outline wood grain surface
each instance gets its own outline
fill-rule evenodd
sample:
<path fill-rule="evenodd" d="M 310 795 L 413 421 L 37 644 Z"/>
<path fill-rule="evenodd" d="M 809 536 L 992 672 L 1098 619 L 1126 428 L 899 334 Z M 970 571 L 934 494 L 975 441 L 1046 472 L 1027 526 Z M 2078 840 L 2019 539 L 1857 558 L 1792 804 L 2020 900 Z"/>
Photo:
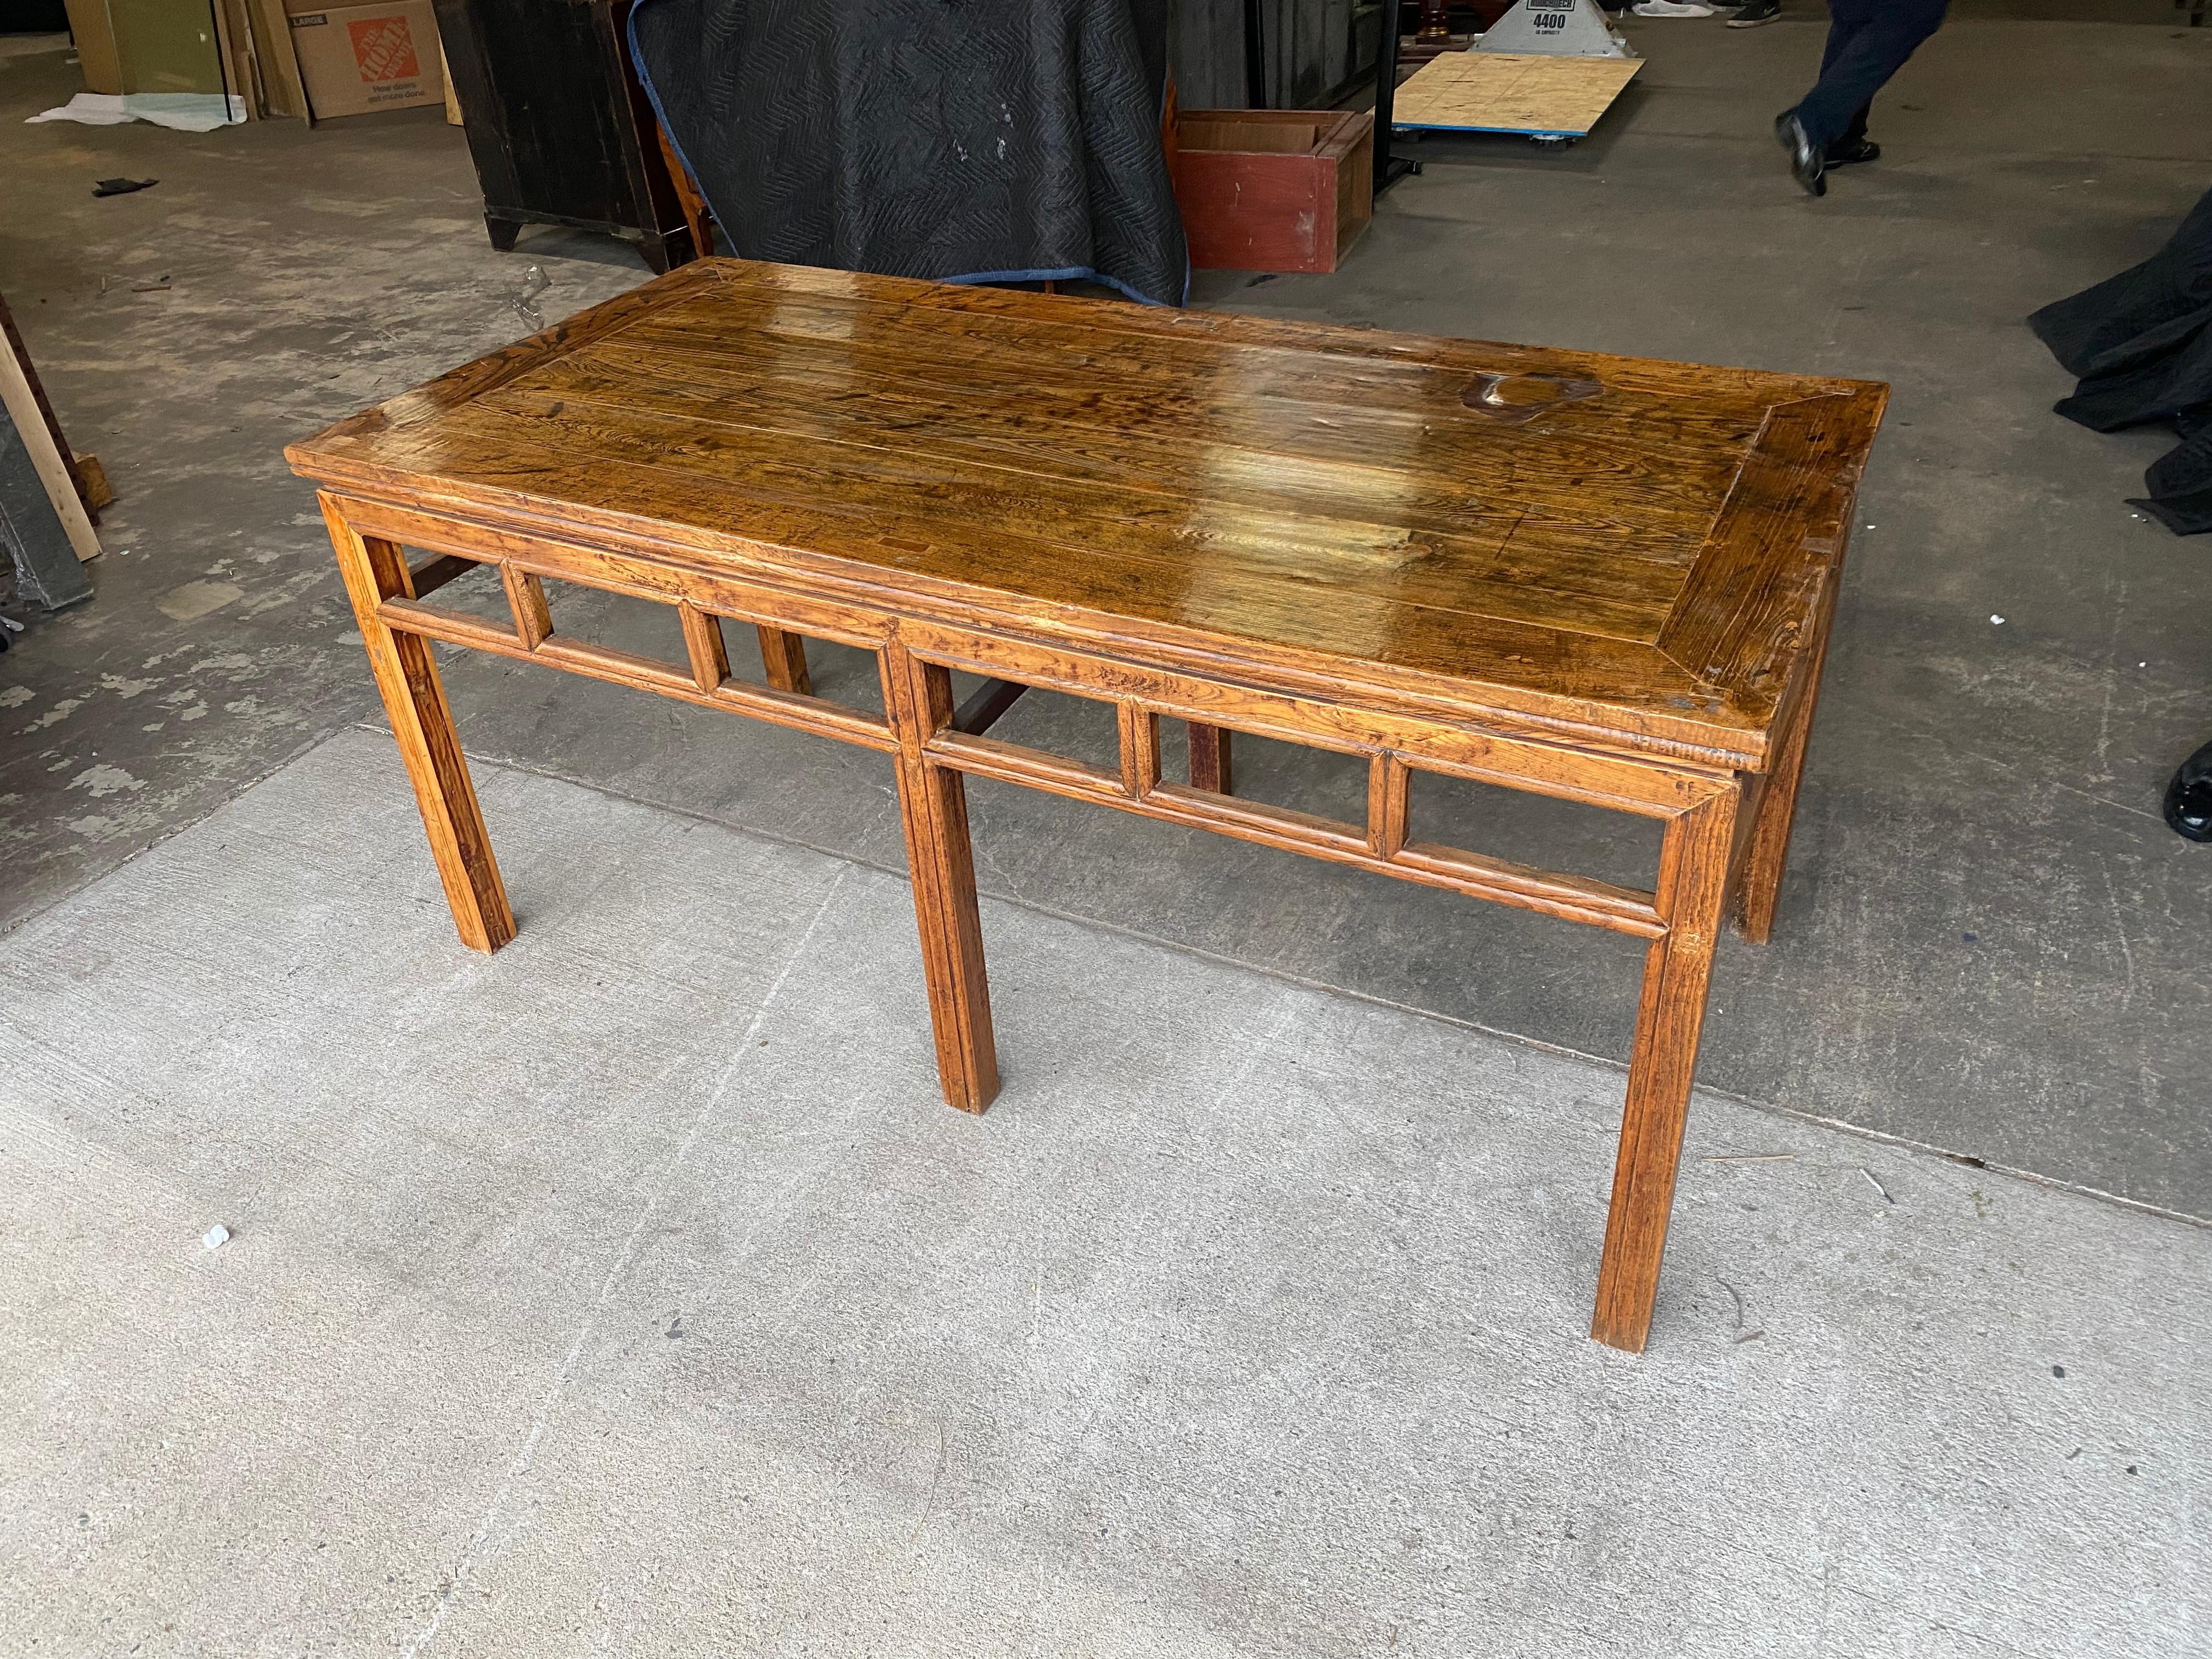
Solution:
<path fill-rule="evenodd" d="M 1887 392 L 1873 385 L 1145 307 L 727 260 L 703 261 L 291 447 L 295 468 L 343 489 L 428 500 L 488 524 L 627 532 L 713 571 L 802 573 L 969 614 L 987 601 L 1088 643 L 1133 636 L 1234 660 L 1261 682 L 1314 672 L 1352 694 L 1528 714 L 1592 741 L 1699 750 L 1755 769 L 1821 585 L 1841 556 L 1840 529 Z"/>
<path fill-rule="evenodd" d="M 1397 89 L 1392 116 L 1397 127 L 1580 136 L 1588 133 L 1644 65 L 1640 58 L 1520 54 L 1467 51 L 1440 53 Z"/>

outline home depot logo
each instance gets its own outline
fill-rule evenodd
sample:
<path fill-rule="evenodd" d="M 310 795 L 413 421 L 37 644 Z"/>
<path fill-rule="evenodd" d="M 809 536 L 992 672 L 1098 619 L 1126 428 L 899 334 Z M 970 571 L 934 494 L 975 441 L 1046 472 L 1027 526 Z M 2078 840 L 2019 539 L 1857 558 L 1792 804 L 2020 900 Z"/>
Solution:
<path fill-rule="evenodd" d="M 348 29 L 362 80 L 374 83 L 416 77 L 421 72 L 407 18 L 403 13 L 349 21 Z"/>

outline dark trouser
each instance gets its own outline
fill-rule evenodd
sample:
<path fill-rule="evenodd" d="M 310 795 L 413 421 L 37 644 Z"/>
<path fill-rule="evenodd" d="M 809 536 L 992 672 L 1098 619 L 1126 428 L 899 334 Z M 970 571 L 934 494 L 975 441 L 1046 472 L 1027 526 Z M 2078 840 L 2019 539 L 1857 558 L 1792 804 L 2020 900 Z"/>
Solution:
<path fill-rule="evenodd" d="M 1818 84 L 1793 111 L 1816 148 L 1863 138 L 1872 98 L 1943 21 L 1948 0 L 1829 0 L 1832 21 Z"/>

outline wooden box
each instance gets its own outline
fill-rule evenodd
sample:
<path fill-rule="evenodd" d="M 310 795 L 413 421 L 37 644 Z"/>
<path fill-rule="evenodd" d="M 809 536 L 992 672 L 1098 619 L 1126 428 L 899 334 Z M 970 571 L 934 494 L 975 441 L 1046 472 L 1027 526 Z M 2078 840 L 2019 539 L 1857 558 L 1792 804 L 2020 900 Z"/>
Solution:
<path fill-rule="evenodd" d="M 434 0 L 439 33 L 483 196 L 487 233 L 495 249 L 510 250 L 525 223 L 546 223 L 617 234 L 635 242 L 647 264 L 657 272 L 691 259 L 697 250 L 660 147 L 654 113 L 626 49 L 626 29 L 632 0 Z"/>
<path fill-rule="evenodd" d="M 1184 110 L 1176 113 L 1172 167 L 1193 267 L 1291 273 L 1330 272 L 1372 216 L 1373 117 L 1370 112 L 1235 110 Z"/>

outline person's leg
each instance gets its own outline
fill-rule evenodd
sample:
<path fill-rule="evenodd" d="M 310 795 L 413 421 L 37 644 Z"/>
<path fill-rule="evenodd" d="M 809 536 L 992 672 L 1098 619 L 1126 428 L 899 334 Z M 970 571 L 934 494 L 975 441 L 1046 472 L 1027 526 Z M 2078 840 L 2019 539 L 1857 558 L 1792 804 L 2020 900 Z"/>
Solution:
<path fill-rule="evenodd" d="M 1871 15 L 1869 0 L 1840 0 L 1831 6 L 1831 26 L 1826 36 L 1820 73 L 1825 76 L 1850 42 L 1864 27 Z"/>
<path fill-rule="evenodd" d="M 1825 196 L 1827 142 L 1810 136 L 1800 116 L 1799 108 L 1794 107 L 1776 118 L 1776 137 L 1790 155 L 1793 174 L 1809 195 Z M 1838 60 L 1844 58 L 1866 27 L 1881 0 L 1830 0 L 1831 25 L 1824 45 L 1820 79 L 1824 82 Z"/>
<path fill-rule="evenodd" d="M 1811 143 L 1824 148 L 1848 131 L 1855 112 L 1863 108 L 1942 21 L 1948 0 L 1833 0 L 1830 56 L 1813 91 L 1790 112 Z M 1835 36 L 1848 25 L 1854 25 L 1844 40 Z"/>
<path fill-rule="evenodd" d="M 1826 146 L 1825 159 L 1828 167 L 1863 163 L 1880 159 L 1881 147 L 1865 137 L 1871 107 L 1869 104 L 1862 106 L 1854 113 L 1844 133 Z"/>

